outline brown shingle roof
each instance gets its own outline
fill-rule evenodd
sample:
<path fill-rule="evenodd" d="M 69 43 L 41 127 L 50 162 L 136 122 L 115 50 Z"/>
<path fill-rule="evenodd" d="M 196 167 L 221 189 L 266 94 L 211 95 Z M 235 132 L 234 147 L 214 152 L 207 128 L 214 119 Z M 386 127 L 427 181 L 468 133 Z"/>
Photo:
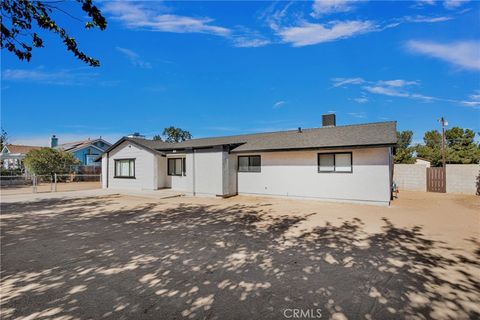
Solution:
<path fill-rule="evenodd" d="M 11 144 L 7 144 L 7 149 L 8 149 L 10 153 L 17 154 L 17 153 L 21 154 L 25 154 L 32 150 L 34 150 L 42 148 L 43 147 L 37 146 L 18 145 Z"/>

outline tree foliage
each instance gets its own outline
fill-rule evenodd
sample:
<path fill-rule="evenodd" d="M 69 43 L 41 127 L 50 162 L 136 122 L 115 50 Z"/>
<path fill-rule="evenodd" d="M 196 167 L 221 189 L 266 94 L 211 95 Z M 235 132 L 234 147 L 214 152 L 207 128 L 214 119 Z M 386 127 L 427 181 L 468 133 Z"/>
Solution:
<path fill-rule="evenodd" d="M 413 135 L 413 131 L 403 131 L 401 132 L 397 132 L 397 144 L 395 153 L 394 158 L 394 163 L 399 163 L 410 164 L 415 162 L 415 159 L 413 155 L 414 149 L 411 145 Z"/>
<path fill-rule="evenodd" d="M 71 172 L 71 166 L 79 164 L 79 161 L 71 154 L 62 150 L 59 150 L 51 148 L 40 148 L 42 149 L 31 150 L 26 156 L 24 160 L 24 164 L 29 170 L 29 171 L 38 175 L 53 175 L 54 173 L 61 174 L 67 173 Z"/>
<path fill-rule="evenodd" d="M 76 40 L 69 35 L 66 30 L 58 25 L 52 17 L 52 13 L 57 12 L 62 12 L 72 17 L 70 14 L 56 5 L 59 1 L 42 1 L 20 0 L 2 0 L 1 5 L 2 14 L 1 29 L 1 49 L 5 48 L 14 54 L 21 60 L 31 61 L 33 47 L 39 48 L 44 47 L 43 39 L 33 30 L 40 29 L 46 30 L 54 33 L 58 35 L 64 44 L 67 50 L 72 52 L 78 59 L 94 67 L 99 67 L 100 61 L 88 56 L 82 51 L 78 47 Z M 76 0 L 81 6 L 82 11 L 88 15 L 89 19 L 85 24 L 85 28 L 89 29 L 97 27 L 101 30 L 105 30 L 107 26 L 106 20 L 102 15 L 100 11 L 92 2 L 92 0 Z"/>
<path fill-rule="evenodd" d="M 424 135 L 424 139 L 425 146 L 432 148 L 441 148 L 442 139 L 442 135 L 436 130 L 430 130 L 432 131 L 427 131 Z"/>
<path fill-rule="evenodd" d="M 192 138 L 192 136 L 190 132 L 182 129 L 171 126 L 169 127 L 164 129 L 162 134 L 165 138 L 165 142 L 173 143 L 176 142 L 180 142 L 188 140 Z"/>
<path fill-rule="evenodd" d="M 159 134 L 153 136 L 153 140 L 160 141 L 162 141 L 162 139 L 161 135 L 157 135 Z"/>
<path fill-rule="evenodd" d="M 471 130 L 458 127 L 454 127 L 445 131 L 446 146 L 445 147 L 446 163 L 457 164 L 463 164 L 480 163 L 480 147 L 474 141 L 475 133 Z M 417 156 L 424 158 L 430 161 L 432 166 L 442 166 L 442 153 L 441 149 L 442 145 L 442 138 L 441 133 L 436 130 L 425 132 L 424 139 L 424 145 L 420 145 L 416 146 Z"/>
<path fill-rule="evenodd" d="M 6 131 L 2 128 L 1 127 L 0 136 L 0 152 L 7 143 L 8 137 L 8 136 Z"/>
<path fill-rule="evenodd" d="M 465 129 L 457 127 L 453 127 L 445 132 L 445 137 L 447 146 L 446 151 L 446 155 L 447 163 L 468 164 L 475 163 L 479 163 L 480 159 L 480 149 L 478 145 L 474 142 L 475 133 L 470 129 Z"/>
<path fill-rule="evenodd" d="M 440 166 L 442 165 L 442 158 L 441 149 L 442 137 L 441 133 L 436 130 L 433 130 L 425 132 L 423 140 L 424 140 L 424 145 L 417 145 L 415 149 L 418 157 L 428 160 L 433 167 Z"/>

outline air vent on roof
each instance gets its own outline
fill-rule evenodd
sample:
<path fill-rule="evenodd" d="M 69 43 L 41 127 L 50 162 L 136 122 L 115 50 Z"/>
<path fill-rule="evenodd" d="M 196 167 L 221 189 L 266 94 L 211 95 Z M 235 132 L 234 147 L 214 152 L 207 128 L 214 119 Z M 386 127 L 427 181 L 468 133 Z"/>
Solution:
<path fill-rule="evenodd" d="M 322 127 L 332 127 L 336 126 L 336 115 L 334 114 L 324 114 L 326 115 L 322 115 Z"/>

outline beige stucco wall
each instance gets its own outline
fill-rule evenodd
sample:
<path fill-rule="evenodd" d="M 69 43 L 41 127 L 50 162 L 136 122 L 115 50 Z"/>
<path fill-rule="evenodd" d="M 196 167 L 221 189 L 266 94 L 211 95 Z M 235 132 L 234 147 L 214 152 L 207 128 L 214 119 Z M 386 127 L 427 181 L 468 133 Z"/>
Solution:
<path fill-rule="evenodd" d="M 394 181 L 401 192 L 402 190 L 419 191 L 426 191 L 426 172 L 427 164 L 394 164 Z"/>
<path fill-rule="evenodd" d="M 365 202 L 381 204 L 389 204 L 390 197 L 389 148 L 367 148 L 363 149 L 339 150 L 339 152 L 352 151 L 353 173 L 318 173 L 317 158 L 319 151 L 295 151 L 258 153 L 261 157 L 261 172 L 238 172 L 238 194 L 248 194 L 282 196 L 300 198 L 313 198 L 338 201 L 359 202 Z M 334 149 L 327 152 L 335 152 Z"/>
<path fill-rule="evenodd" d="M 476 164 L 447 164 L 446 169 L 446 182 L 447 193 L 477 194 L 477 185 L 476 187 L 477 178 L 480 173 L 480 165 Z"/>

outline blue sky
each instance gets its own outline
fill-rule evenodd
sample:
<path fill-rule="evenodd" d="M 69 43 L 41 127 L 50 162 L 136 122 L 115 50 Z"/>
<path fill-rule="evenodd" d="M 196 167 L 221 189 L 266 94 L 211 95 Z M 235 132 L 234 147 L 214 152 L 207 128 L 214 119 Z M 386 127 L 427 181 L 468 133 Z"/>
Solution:
<path fill-rule="evenodd" d="M 107 31 L 84 30 L 80 22 L 60 13 L 56 15 L 60 24 L 70 31 L 85 52 L 101 61 L 101 68 L 88 67 L 68 53 L 55 36 L 43 33 L 46 48 L 35 49 L 30 63 L 19 61 L 9 53 L 2 51 L 1 125 L 9 134 L 10 142 L 28 144 L 47 145 L 51 134 L 59 136 L 60 142 L 102 136 L 113 142 L 121 136 L 137 131 L 150 137 L 171 125 L 188 130 L 196 137 L 213 136 L 320 126 L 322 113 L 336 112 L 338 125 L 396 120 L 400 130 L 414 130 L 414 141 L 421 141 L 424 131 L 440 127 L 437 120 L 443 114 L 451 126 L 462 126 L 480 132 L 480 3 L 471 1 L 403 1 L 399 2 L 359 1 L 353 2 L 337 0 L 316 2 L 229 2 L 96 2 L 108 20 Z M 79 18 L 84 18 L 75 2 L 58 4 Z"/>

